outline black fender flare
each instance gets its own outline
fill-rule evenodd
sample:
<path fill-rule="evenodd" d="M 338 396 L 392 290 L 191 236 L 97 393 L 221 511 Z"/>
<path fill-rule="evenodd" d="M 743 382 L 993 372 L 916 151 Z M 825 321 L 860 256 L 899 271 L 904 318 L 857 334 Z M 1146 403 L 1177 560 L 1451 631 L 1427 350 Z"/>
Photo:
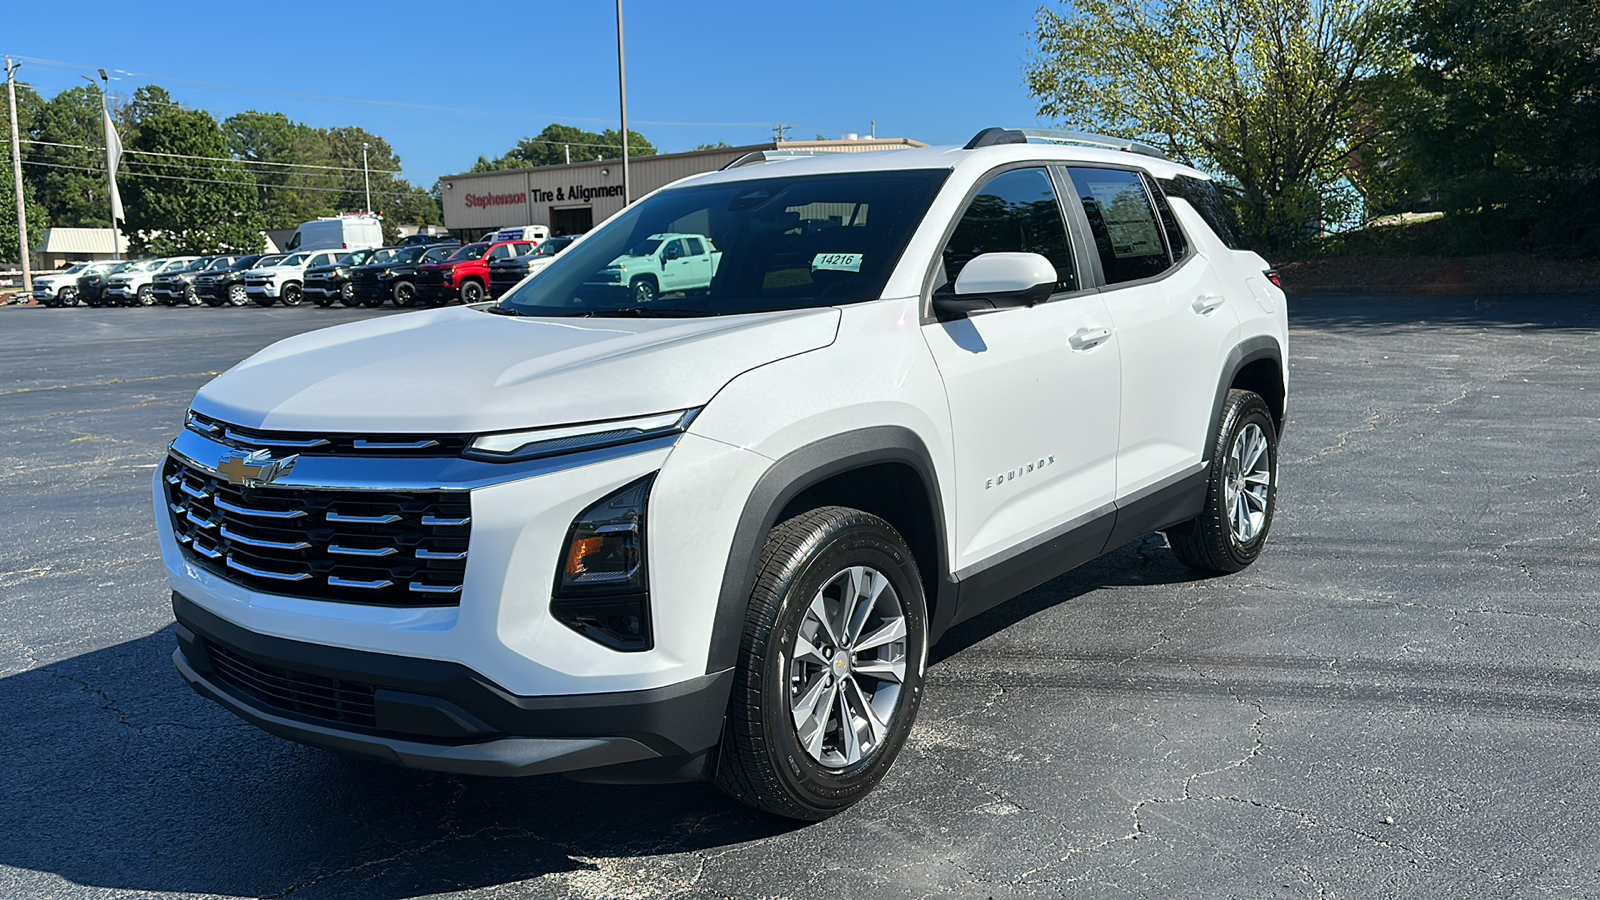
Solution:
<path fill-rule="evenodd" d="M 903 426 L 875 426 L 833 435 L 801 447 L 775 461 L 760 478 L 746 498 L 728 555 L 710 636 L 706 673 L 720 672 L 736 665 L 750 591 L 756 577 L 757 563 L 767 537 L 783 510 L 803 491 L 837 475 L 869 466 L 890 463 L 907 465 L 920 478 L 927 495 L 923 497 L 932 513 L 936 559 L 925 569 L 939 574 L 939 583 L 924 586 L 930 601 L 944 618 L 953 613 L 954 584 L 949 578 L 946 557 L 946 534 L 941 491 L 932 457 L 920 436 Z M 930 640 L 939 630 L 939 622 L 930 618 Z"/>
<path fill-rule="evenodd" d="M 1284 363 L 1282 347 L 1276 338 L 1266 335 L 1259 335 L 1241 341 L 1229 353 L 1222 367 L 1206 432 L 1202 435 L 1199 446 L 1209 448 L 1219 425 L 1225 400 L 1231 385 L 1240 371 L 1250 364 L 1263 359 L 1270 359 L 1278 364 L 1281 379 L 1284 368 Z"/>

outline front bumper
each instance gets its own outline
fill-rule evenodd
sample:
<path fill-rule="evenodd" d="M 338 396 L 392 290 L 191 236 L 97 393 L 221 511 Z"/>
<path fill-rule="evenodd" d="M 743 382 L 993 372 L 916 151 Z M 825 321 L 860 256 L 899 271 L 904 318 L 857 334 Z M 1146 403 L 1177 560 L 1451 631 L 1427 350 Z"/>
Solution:
<path fill-rule="evenodd" d="M 174 592 L 172 598 L 179 645 L 173 659 L 180 674 L 196 691 L 270 733 L 304 743 L 376 757 L 407 767 L 476 775 L 515 776 L 567 772 L 595 780 L 674 781 L 702 777 L 719 738 L 732 682 L 732 669 L 653 689 L 608 693 L 536 697 L 516 696 L 463 664 L 320 645 L 259 634 L 235 625 Z M 361 688 L 360 722 L 341 721 L 330 695 L 353 686 Z"/>
<path fill-rule="evenodd" d="M 280 293 L 280 285 L 276 282 L 269 281 L 265 282 L 246 282 L 246 293 L 250 296 L 262 296 L 274 298 L 278 297 Z"/>

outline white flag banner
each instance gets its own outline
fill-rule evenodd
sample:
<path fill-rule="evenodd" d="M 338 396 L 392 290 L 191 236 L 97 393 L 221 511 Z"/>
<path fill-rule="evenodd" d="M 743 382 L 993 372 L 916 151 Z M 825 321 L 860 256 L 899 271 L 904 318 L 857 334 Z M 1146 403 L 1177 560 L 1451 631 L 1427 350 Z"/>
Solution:
<path fill-rule="evenodd" d="M 122 144 L 108 110 L 103 109 L 110 199 L 113 218 L 115 222 L 125 221 L 124 213 L 116 180 L 117 169 L 123 152 Z"/>

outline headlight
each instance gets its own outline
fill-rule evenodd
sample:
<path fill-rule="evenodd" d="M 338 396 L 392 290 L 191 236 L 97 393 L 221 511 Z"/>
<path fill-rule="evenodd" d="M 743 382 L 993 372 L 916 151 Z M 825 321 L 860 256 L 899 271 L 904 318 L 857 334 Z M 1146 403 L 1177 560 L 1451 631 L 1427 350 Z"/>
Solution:
<path fill-rule="evenodd" d="M 462 456 L 486 461 L 505 462 L 526 460 L 624 444 L 684 432 L 699 409 L 677 411 L 650 416 L 590 423 L 579 425 L 479 436 L 472 440 Z"/>
<path fill-rule="evenodd" d="M 574 520 L 560 557 L 561 569 L 557 575 L 551 613 L 557 620 L 598 643 L 623 651 L 644 651 L 652 646 L 646 558 L 645 519 L 647 501 L 654 473 L 624 487 L 589 507 Z"/>

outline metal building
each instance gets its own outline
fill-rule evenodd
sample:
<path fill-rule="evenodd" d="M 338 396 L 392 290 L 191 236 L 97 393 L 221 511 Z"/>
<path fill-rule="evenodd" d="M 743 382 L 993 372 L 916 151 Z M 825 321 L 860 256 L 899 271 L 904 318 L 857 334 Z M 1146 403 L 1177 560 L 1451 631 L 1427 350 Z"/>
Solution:
<path fill-rule="evenodd" d="M 442 180 L 443 217 L 447 228 L 472 239 L 491 229 L 534 224 L 549 226 L 552 235 L 583 233 L 623 208 L 623 190 L 620 158 L 580 163 L 448 176 Z M 797 141 L 630 158 L 631 195 L 636 199 L 678 179 L 719 169 L 746 154 L 766 150 L 829 152 L 866 152 L 927 146 L 909 139 L 868 139 L 833 141 Z"/>

